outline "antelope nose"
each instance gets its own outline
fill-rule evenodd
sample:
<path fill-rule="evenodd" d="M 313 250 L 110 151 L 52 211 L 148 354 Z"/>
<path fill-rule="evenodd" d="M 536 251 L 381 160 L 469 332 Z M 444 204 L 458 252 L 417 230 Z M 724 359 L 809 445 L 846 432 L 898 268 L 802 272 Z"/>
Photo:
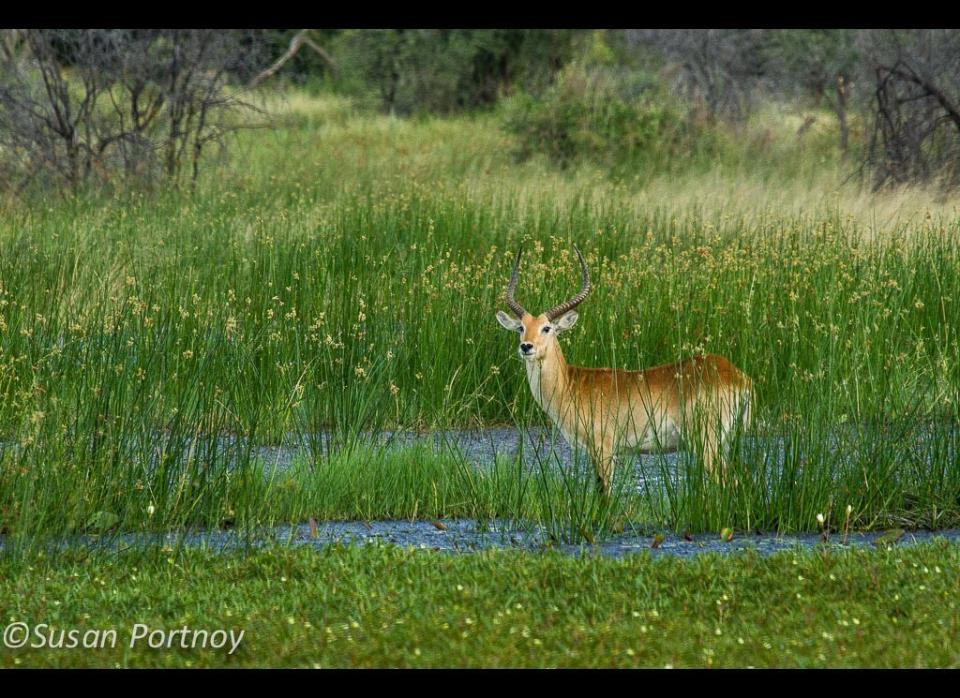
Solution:
<path fill-rule="evenodd" d="M 521 352 L 525 354 L 529 354 L 533 349 L 532 343 L 524 342 L 520 344 L 520 348 Z"/>

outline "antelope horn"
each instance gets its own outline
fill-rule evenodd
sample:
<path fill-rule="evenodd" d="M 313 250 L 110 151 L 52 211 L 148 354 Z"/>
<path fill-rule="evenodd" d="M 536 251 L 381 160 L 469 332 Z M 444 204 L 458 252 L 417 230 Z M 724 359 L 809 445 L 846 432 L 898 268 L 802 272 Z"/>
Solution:
<path fill-rule="evenodd" d="M 522 247 L 518 251 L 512 271 L 510 280 L 506 289 L 506 303 L 518 319 L 521 319 L 527 312 L 520 303 L 515 300 L 513 295 L 515 290 L 518 278 L 518 272 L 519 264 L 522 253 Z"/>
<path fill-rule="evenodd" d="M 574 245 L 579 260 L 582 272 L 582 287 L 579 293 L 569 300 L 555 307 L 546 313 L 550 321 L 554 321 L 580 304 L 587 296 L 591 289 L 588 267 L 580 250 Z"/>

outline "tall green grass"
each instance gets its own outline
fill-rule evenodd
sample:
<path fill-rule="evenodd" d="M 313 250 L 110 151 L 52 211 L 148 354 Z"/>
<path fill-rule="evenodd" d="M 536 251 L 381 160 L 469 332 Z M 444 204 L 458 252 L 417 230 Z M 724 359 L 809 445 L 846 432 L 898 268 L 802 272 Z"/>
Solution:
<path fill-rule="evenodd" d="M 0 233 L 0 526 L 12 532 L 60 532 L 84 527 L 97 512 L 110 510 L 134 526 L 148 506 L 168 512 L 164 524 L 214 525 L 246 501 L 251 519 L 305 516 L 308 510 L 356 517 L 522 514 L 574 531 L 617 521 L 545 473 L 535 514 L 510 488 L 528 487 L 519 473 L 495 495 L 466 478 L 442 505 L 422 498 L 423 480 L 399 479 L 392 487 L 418 493 L 385 503 L 385 490 L 360 474 L 328 484 L 328 500 L 310 494 L 286 509 L 265 491 L 252 448 L 293 436 L 306 444 L 318 470 L 342 447 L 356 448 L 376 429 L 547 424 L 529 394 L 512 338 L 494 322 L 515 249 L 526 249 L 518 296 L 531 310 L 552 305 L 578 287 L 571 244 L 585 250 L 595 288 L 563 346 L 571 363 L 641 368 L 704 352 L 724 354 L 755 380 L 754 428 L 735 458 L 742 485 L 734 492 L 697 477 L 696 458 L 681 461 L 692 475 L 644 498 L 652 520 L 677 528 L 758 527 L 811 528 L 816 513 L 854 506 L 859 523 L 877 526 L 897 517 L 937 527 L 955 521 L 960 493 L 958 450 L 960 251 L 957 213 L 944 205 L 917 215 L 877 220 L 860 198 L 854 216 L 826 192 L 815 206 L 775 208 L 767 198 L 698 205 L 696 178 L 686 180 L 677 200 L 599 179 L 587 168 L 561 176 L 537 163 L 512 164 L 502 135 L 486 118 L 409 122 L 355 115 L 248 134 L 233 165 L 200 185 L 196 193 L 104 194 L 3 204 Z M 332 505 L 337 493 L 366 491 L 369 507 Z M 565 487 L 578 514 L 557 504 Z M 316 435 L 333 431 L 333 452 Z M 480 498 L 467 506 L 453 506 L 459 496 Z M 414 457 L 390 467 L 413 469 Z"/>

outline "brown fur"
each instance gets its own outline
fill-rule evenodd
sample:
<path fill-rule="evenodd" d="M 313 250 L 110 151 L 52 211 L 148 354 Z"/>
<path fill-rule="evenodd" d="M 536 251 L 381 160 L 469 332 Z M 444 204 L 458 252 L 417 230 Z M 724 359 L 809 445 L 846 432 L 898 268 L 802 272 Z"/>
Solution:
<path fill-rule="evenodd" d="M 723 356 L 707 355 L 644 370 L 632 370 L 578 367 L 567 364 L 555 335 L 576 323 L 576 313 L 569 313 L 552 323 L 545 314 L 535 317 L 527 313 L 514 325 L 518 330 L 522 324 L 521 343 L 533 344 L 532 356 L 524 356 L 529 384 L 535 399 L 549 415 L 571 445 L 582 445 L 588 448 L 595 464 L 599 484 L 605 494 L 610 491 L 616 452 L 626 447 L 647 451 L 674 451 L 685 437 L 703 446 L 704 467 L 713 473 L 715 460 L 719 456 L 721 478 L 727 474 L 723 448 L 739 418 L 745 427 L 748 422 L 752 381 Z M 499 322 L 509 329 L 507 316 L 503 315 Z M 550 330 L 545 334 L 542 329 L 549 324 Z"/>

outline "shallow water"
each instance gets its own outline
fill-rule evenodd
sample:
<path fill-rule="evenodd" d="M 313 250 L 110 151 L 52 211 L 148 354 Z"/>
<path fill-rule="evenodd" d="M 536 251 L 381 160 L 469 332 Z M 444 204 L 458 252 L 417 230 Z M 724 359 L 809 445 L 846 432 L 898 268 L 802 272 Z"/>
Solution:
<path fill-rule="evenodd" d="M 480 467 L 490 466 L 498 457 L 512 463 L 519 462 L 524 469 L 531 471 L 550 469 L 568 472 L 592 472 L 592 466 L 584 452 L 573 450 L 557 431 L 547 428 L 493 427 L 473 430 L 444 430 L 425 433 L 384 431 L 372 434 L 363 434 L 360 444 L 388 450 L 424 445 L 439 454 L 451 454 L 467 463 Z M 296 461 L 313 462 L 318 455 L 336 451 L 329 434 L 321 434 L 310 447 L 290 442 L 277 446 L 255 448 L 255 456 L 266 465 L 268 471 L 282 471 L 291 467 Z M 631 454 L 621 459 L 622 465 L 632 467 L 639 484 L 646 482 L 655 483 L 666 477 L 674 478 L 678 471 L 678 452 L 656 455 Z"/>
<path fill-rule="evenodd" d="M 424 444 L 437 453 L 456 454 L 457 458 L 477 467 L 487 467 L 498 457 L 511 463 L 518 462 L 528 471 L 551 470 L 592 478 L 593 467 L 585 451 L 572 449 L 556 429 L 549 428 L 492 427 L 481 429 L 441 430 L 423 433 L 404 431 L 361 434 L 359 444 L 390 450 Z M 898 437 L 887 430 L 850 425 L 836 429 L 826 450 L 834 468 L 857 463 L 854 459 L 863 458 L 862 447 L 850 445 L 875 433 L 879 450 L 892 439 L 905 446 L 895 450 L 906 460 L 921 462 L 929 458 L 930 429 L 923 427 Z M 676 489 L 686 477 L 689 452 L 681 451 L 659 454 L 622 453 L 618 457 L 616 482 L 628 471 L 627 486 L 637 491 L 656 491 L 667 483 Z M 740 444 L 744 461 L 751 463 L 752 475 L 772 487 L 782 474 L 790 437 L 775 436 L 766 438 L 751 435 L 742 437 Z M 287 470 L 297 461 L 312 463 L 337 450 L 330 434 L 315 435 L 310 446 L 289 441 L 283 445 L 255 448 L 254 455 L 270 470 Z M 960 429 L 951 433 L 949 448 L 954 457 L 960 445 Z M 824 454 L 812 453 L 813 458 Z"/>
<path fill-rule="evenodd" d="M 221 550 L 275 542 L 321 547 L 334 543 L 359 543 L 382 542 L 454 553 L 467 552 L 490 548 L 555 549 L 574 554 L 593 552 L 614 557 L 645 551 L 655 556 L 669 555 L 687 557 L 707 552 L 726 554 L 752 549 L 763 555 L 783 550 L 824 548 L 820 534 L 781 536 L 775 534 L 739 535 L 729 542 L 720 541 L 716 535 L 695 535 L 689 540 L 668 534 L 657 548 L 652 548 L 653 533 L 648 531 L 620 534 L 593 546 L 551 544 L 545 532 L 496 521 L 483 528 L 469 520 L 444 521 L 442 529 L 423 521 L 320 522 L 313 537 L 308 524 L 280 526 L 252 534 L 229 531 L 214 531 L 143 536 L 134 533 L 108 537 L 81 536 L 59 539 L 52 546 L 183 545 Z M 496 458 L 518 459 L 525 469 L 566 469 L 588 474 L 591 467 L 582 453 L 578 454 L 553 429 L 497 427 L 477 430 L 449 430 L 424 433 L 410 432 L 381 432 L 361 435 L 361 444 L 393 450 L 424 443 L 436 452 L 456 452 L 468 463 L 485 468 Z M 296 461 L 312 462 L 337 449 L 329 433 L 316 435 L 310 445 L 290 439 L 281 445 L 252 447 L 251 455 L 262 462 L 268 472 L 288 470 Z M 675 486 L 683 477 L 684 468 L 678 453 L 654 455 L 633 455 L 621 466 L 631 469 L 637 489 L 656 486 L 668 478 Z M 765 441 L 755 438 L 745 440 L 746 448 L 768 453 L 763 460 L 774 470 L 782 462 L 785 445 L 782 439 Z M 208 454 L 213 452 L 219 462 L 234 462 L 243 445 L 236 437 L 224 437 L 201 449 Z M 906 533 L 897 544 L 903 546 L 940 537 L 960 544 L 960 528 L 935 532 L 915 531 Z M 847 546 L 840 544 L 841 536 L 833 535 L 826 545 L 832 548 L 871 546 L 882 533 L 851 534 Z M 164 443 L 160 436 L 153 452 L 160 453 Z M 0 549 L 5 545 L 4 536 L 0 536 Z"/>
<path fill-rule="evenodd" d="M 506 426 L 477 429 L 454 429 L 425 432 L 399 431 L 368 432 L 357 435 L 355 445 L 392 450 L 419 445 L 428 447 L 436 453 L 455 454 L 465 462 L 480 467 L 489 466 L 497 457 L 521 464 L 527 470 L 548 469 L 589 473 L 592 467 L 585 453 L 571 448 L 555 429 L 532 427 L 520 429 Z M 148 437 L 138 437 L 124 449 L 127 459 L 150 461 L 148 468 L 159 463 L 165 455 L 181 462 L 191 459 L 211 465 L 215 462 L 230 468 L 248 457 L 263 464 L 268 473 L 283 472 L 298 462 L 311 463 L 318 462 L 344 447 L 329 433 L 317 433 L 302 439 L 290 434 L 278 445 L 251 444 L 235 436 L 225 436 L 210 440 L 171 442 L 167 434 L 158 433 Z M 684 478 L 683 456 L 682 452 L 661 454 L 623 453 L 618 459 L 618 472 L 631 471 L 635 487 L 660 484 L 667 480 L 676 485 Z M 746 458 L 755 470 L 766 470 L 766 478 L 775 477 L 781 469 L 789 441 L 782 437 L 743 436 L 741 444 Z M 849 426 L 835 431 L 829 451 L 839 464 L 846 458 L 857 457 L 847 448 L 850 439 L 863 438 L 863 427 Z M 922 462 L 930 435 L 929 430 L 921 428 L 904 438 L 909 444 L 905 452 Z M 19 445 L 0 441 L 0 459 L 17 457 Z M 890 434 L 882 429 L 875 429 L 878 446 L 889 442 Z M 952 434 L 948 450 L 955 451 L 960 445 L 960 429 Z"/>
<path fill-rule="evenodd" d="M 60 539 L 50 544 L 52 548 L 84 547 L 105 549 L 158 546 L 201 548 L 221 552 L 273 544 L 313 547 L 319 551 L 332 544 L 387 544 L 452 554 L 468 553 L 489 549 L 515 549 L 539 552 L 554 550 L 573 555 L 596 554 L 615 557 L 648 552 L 655 558 L 665 556 L 688 558 L 707 553 L 730 555 L 752 550 L 763 556 L 784 551 L 838 550 L 874 547 L 884 532 L 851 533 L 845 544 L 841 535 L 833 535 L 825 543 L 819 534 L 785 535 L 769 534 L 742 534 L 725 543 L 715 535 L 694 535 L 689 538 L 667 534 L 655 549 L 653 533 L 639 532 L 619 534 L 597 544 L 551 544 L 542 530 L 519 529 L 499 520 L 482 527 L 472 520 L 448 520 L 437 524 L 425 521 L 320 522 L 312 532 L 309 524 L 279 526 L 254 532 L 225 531 L 155 534 L 125 534 L 114 536 L 78 536 Z M 905 546 L 941 539 L 960 546 L 960 528 L 937 531 L 908 531 L 892 545 Z M 0 536 L 0 548 L 4 547 L 4 536 Z"/>

